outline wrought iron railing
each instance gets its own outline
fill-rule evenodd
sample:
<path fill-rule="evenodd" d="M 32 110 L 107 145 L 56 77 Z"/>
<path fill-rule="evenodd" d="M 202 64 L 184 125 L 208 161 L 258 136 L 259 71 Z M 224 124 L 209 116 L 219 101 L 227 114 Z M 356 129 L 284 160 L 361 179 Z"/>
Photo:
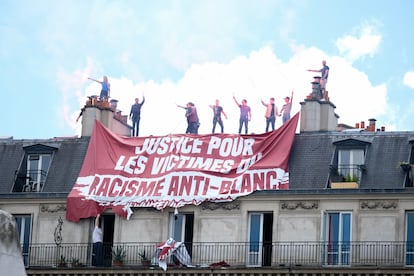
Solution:
<path fill-rule="evenodd" d="M 15 173 L 14 183 L 13 188 L 13 192 L 40 192 L 42 191 L 47 174 L 47 172 L 43 170 L 22 170 L 20 171 Z"/>
<path fill-rule="evenodd" d="M 191 254 L 191 263 L 197 267 L 209 267 L 216 264 L 227 264 L 232 267 L 260 267 L 264 266 L 277 267 L 324 267 L 328 266 L 351 267 L 367 266 L 384 267 L 390 266 L 403 267 L 414 265 L 414 243 L 400 242 L 349 242 L 345 243 L 335 242 L 331 243 L 323 242 L 276 242 L 263 244 L 259 243 L 206 242 L 186 244 L 187 251 Z M 29 267 L 92 266 L 93 249 L 91 244 L 62 244 L 58 247 L 54 244 L 31 244 L 24 263 Z M 112 247 L 121 246 L 125 249 L 126 255 L 123 261 L 124 266 L 141 266 L 139 253 L 145 250 L 149 255 L 153 265 L 157 265 L 157 243 L 117 243 L 112 245 L 103 245 L 104 266 L 112 266 Z M 177 260 L 171 256 L 168 260 L 172 266 Z"/>
<path fill-rule="evenodd" d="M 347 164 L 343 164 L 339 166 L 337 165 L 330 165 L 330 178 L 331 182 L 360 182 L 362 175 L 365 170 L 365 166 L 363 165 Z"/>

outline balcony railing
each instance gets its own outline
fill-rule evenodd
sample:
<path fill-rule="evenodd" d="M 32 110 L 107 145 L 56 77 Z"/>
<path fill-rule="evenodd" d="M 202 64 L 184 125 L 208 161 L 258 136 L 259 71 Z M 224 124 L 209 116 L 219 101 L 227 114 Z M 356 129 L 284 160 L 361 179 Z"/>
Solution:
<path fill-rule="evenodd" d="M 365 165 L 352 165 L 354 164 L 348 165 L 343 164 L 339 166 L 335 165 L 330 165 L 330 181 L 333 182 L 360 182 L 362 175 L 365 169 Z"/>
<path fill-rule="evenodd" d="M 228 243 L 224 242 L 212 243 L 198 243 L 186 244 L 187 250 L 191 256 L 192 264 L 197 267 L 209 267 L 213 264 L 225 263 L 233 267 L 295 267 L 299 266 L 308 267 L 324 267 L 328 266 L 341 267 L 356 267 L 365 266 L 386 267 L 390 266 L 403 267 L 414 265 L 414 243 L 400 242 L 352 242 L 342 243 L 336 242 L 332 243 L 322 242 L 292 242 L 256 243 Z M 62 244 L 58 247 L 54 244 L 30 244 L 24 258 L 26 266 L 33 267 L 83 266 L 88 267 L 92 266 L 92 244 Z M 143 250 L 149 251 L 153 266 L 157 264 L 157 249 L 155 243 L 118 243 L 113 245 L 104 245 L 104 266 L 112 266 L 112 255 L 111 250 L 112 246 L 123 246 L 127 254 L 124 260 L 124 266 L 141 266 L 139 254 Z M 175 258 L 170 258 L 170 265 L 174 264 Z M 65 264 L 60 263 L 64 258 Z"/>
<path fill-rule="evenodd" d="M 15 176 L 13 188 L 13 192 L 40 192 L 42 191 L 47 174 L 47 172 L 43 170 L 22 170 L 20 171 L 15 173 Z"/>

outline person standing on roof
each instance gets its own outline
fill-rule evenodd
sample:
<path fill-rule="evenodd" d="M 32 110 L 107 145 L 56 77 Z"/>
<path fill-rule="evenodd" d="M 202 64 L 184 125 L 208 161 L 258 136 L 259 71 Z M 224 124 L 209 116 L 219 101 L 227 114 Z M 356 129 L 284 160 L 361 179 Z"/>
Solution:
<path fill-rule="evenodd" d="M 249 106 L 247 106 L 247 100 L 245 99 L 242 100 L 242 104 L 239 104 L 234 95 L 233 94 L 233 98 L 235 102 L 240 109 L 239 129 L 239 132 L 237 133 L 241 134 L 242 128 L 244 124 L 245 130 L 245 134 L 249 133 L 248 132 L 248 121 L 252 120 L 251 119 L 251 110 Z"/>
<path fill-rule="evenodd" d="M 139 132 L 140 116 L 141 108 L 145 101 L 145 96 L 143 96 L 143 99 L 141 103 L 139 102 L 139 98 L 135 98 L 135 105 L 134 103 L 131 107 L 130 115 L 129 116 L 132 121 L 133 130 L 132 131 L 132 136 L 138 136 Z"/>
<path fill-rule="evenodd" d="M 284 125 L 290 118 L 291 106 L 292 108 L 293 93 L 294 93 L 292 89 L 291 97 L 285 97 L 285 103 L 282 107 L 282 108 L 280 112 L 279 116 L 281 116 L 280 114 L 284 114 L 282 116 L 282 121 Z"/>
<path fill-rule="evenodd" d="M 187 119 L 187 123 L 188 125 L 186 131 L 187 134 L 198 134 L 198 129 L 200 124 L 196 108 L 194 104 L 195 103 L 190 102 L 189 101 L 185 107 L 177 104 L 177 108 L 178 107 L 185 109 L 186 111 L 185 115 Z"/>
<path fill-rule="evenodd" d="M 329 72 L 330 67 L 326 65 L 326 60 L 323 60 L 322 63 L 323 67 L 322 68 L 318 70 L 312 69 L 308 69 L 309 72 L 320 72 L 321 74 L 320 87 L 322 95 L 322 98 L 326 98 L 325 92 L 326 90 L 326 84 L 328 80 Z"/>
<path fill-rule="evenodd" d="M 100 83 L 102 86 L 101 92 L 100 93 L 100 97 L 99 97 L 102 102 L 104 99 L 105 98 L 109 98 L 110 96 L 110 82 L 109 84 L 107 76 L 103 76 L 103 81 L 100 81 L 89 77 L 88 79 L 89 79 L 96 82 Z"/>
<path fill-rule="evenodd" d="M 227 116 L 225 113 L 223 109 L 219 104 L 219 100 L 217 99 L 216 98 L 215 105 L 210 105 L 210 109 L 211 107 L 213 110 L 213 127 L 212 132 L 214 135 L 217 122 L 220 125 L 221 129 L 221 133 L 224 133 L 224 127 L 223 122 L 221 116 L 222 113 L 227 120 Z"/>
<path fill-rule="evenodd" d="M 275 123 L 276 117 L 274 116 L 279 116 L 277 108 L 274 103 L 274 99 L 272 96 L 269 103 L 265 103 L 261 98 L 261 103 L 266 107 L 266 111 L 265 115 L 266 121 L 266 127 L 265 131 L 268 132 L 269 127 L 271 124 L 272 130 L 275 130 Z"/>

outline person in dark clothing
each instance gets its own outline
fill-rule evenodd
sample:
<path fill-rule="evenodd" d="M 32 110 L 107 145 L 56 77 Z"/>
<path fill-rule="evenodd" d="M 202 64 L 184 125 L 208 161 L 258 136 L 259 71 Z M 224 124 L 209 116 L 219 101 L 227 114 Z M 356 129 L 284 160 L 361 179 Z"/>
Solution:
<path fill-rule="evenodd" d="M 185 116 L 186 116 L 188 125 L 186 131 L 187 134 L 198 134 L 198 129 L 200 124 L 196 108 L 194 104 L 195 103 L 190 102 L 188 103 L 187 103 L 186 107 L 182 106 L 177 104 L 177 107 L 180 107 L 186 110 Z"/>
<path fill-rule="evenodd" d="M 327 101 L 326 88 L 326 84 L 328 80 L 329 72 L 330 68 L 326 65 L 326 61 L 324 59 L 322 62 L 322 66 L 324 66 L 320 69 L 308 69 L 309 72 L 321 72 L 320 87 L 322 99 L 326 99 Z"/>
<path fill-rule="evenodd" d="M 81 110 L 76 120 L 76 122 L 77 124 L 79 120 L 82 116 L 84 111 L 85 111 L 85 107 L 84 107 L 82 108 L 81 109 Z"/>
<path fill-rule="evenodd" d="M 221 133 L 224 133 L 224 127 L 223 122 L 221 116 L 222 113 L 227 120 L 227 116 L 223 110 L 223 108 L 219 105 L 219 101 L 220 100 L 216 99 L 215 105 L 210 105 L 210 109 L 211 107 L 213 110 L 213 126 L 212 133 L 215 133 L 216 124 L 218 123 L 220 125 L 221 129 Z"/>
<path fill-rule="evenodd" d="M 130 119 L 132 120 L 132 124 L 133 128 L 132 136 L 138 136 L 139 132 L 139 128 L 140 118 L 141 108 L 145 101 L 145 97 L 143 95 L 143 99 L 141 103 L 140 103 L 138 98 L 135 98 L 135 103 L 136 104 L 132 105 L 130 113 Z"/>

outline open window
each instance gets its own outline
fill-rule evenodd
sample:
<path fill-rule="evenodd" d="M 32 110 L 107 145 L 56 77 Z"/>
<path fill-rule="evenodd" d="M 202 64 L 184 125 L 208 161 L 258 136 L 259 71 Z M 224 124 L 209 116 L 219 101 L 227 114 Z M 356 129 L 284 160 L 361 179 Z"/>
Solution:
<path fill-rule="evenodd" d="M 401 166 L 403 169 L 404 174 L 405 172 L 404 181 L 404 187 L 414 187 L 414 144 L 414 140 L 411 140 L 410 143 L 411 147 L 410 148 L 410 152 L 408 164 L 404 166 L 402 164 Z"/>
<path fill-rule="evenodd" d="M 193 237 L 194 215 L 193 213 L 177 213 L 179 214 L 170 213 L 170 237 L 174 239 L 175 241 L 179 242 L 183 242 L 189 255 L 192 256 Z M 176 263 L 178 261 L 173 257 L 172 262 Z"/>
<path fill-rule="evenodd" d="M 273 213 L 269 212 L 264 213 L 260 212 L 253 212 L 249 214 L 249 220 L 248 237 L 249 241 L 247 255 L 248 266 L 271 266 L 272 254 L 272 247 Z"/>
<path fill-rule="evenodd" d="M 57 148 L 52 147 L 39 144 L 31 146 L 24 147 L 25 154 L 24 155 L 20 167 L 15 174 L 15 179 L 13 188 L 12 192 L 42 192 L 49 170 L 53 157 L 53 155 Z"/>
<path fill-rule="evenodd" d="M 330 167 L 330 172 L 329 183 L 331 188 L 358 188 L 361 182 L 365 168 L 366 155 L 370 144 L 369 142 L 352 139 L 348 139 L 335 142 L 335 152 Z"/>
<path fill-rule="evenodd" d="M 21 246 L 24 265 L 27 267 L 31 264 L 29 258 L 30 254 L 29 249 L 30 249 L 29 245 L 30 245 L 31 230 L 32 220 L 31 215 L 14 215 L 16 222 L 18 230 L 19 239 Z"/>

